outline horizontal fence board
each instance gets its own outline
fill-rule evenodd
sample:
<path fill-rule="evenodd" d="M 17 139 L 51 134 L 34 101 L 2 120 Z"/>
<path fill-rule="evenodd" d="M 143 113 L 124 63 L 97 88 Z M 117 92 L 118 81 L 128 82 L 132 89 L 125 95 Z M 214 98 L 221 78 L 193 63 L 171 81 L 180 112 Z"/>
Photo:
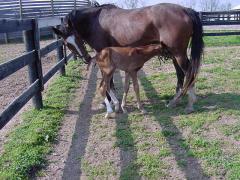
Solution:
<path fill-rule="evenodd" d="M 216 33 L 204 33 L 204 36 L 225 36 L 236 35 L 240 35 L 240 32 L 218 32 Z"/>
<path fill-rule="evenodd" d="M 31 63 L 34 59 L 34 58 L 36 51 L 34 50 L 30 52 L 25 54 L 25 55 L 19 57 L 15 59 L 9 61 L 0 65 L 0 80 L 1 80 L 14 73 L 20 69 Z"/>
<path fill-rule="evenodd" d="M 38 27 L 40 28 L 52 26 L 56 26 L 61 24 L 61 18 L 57 17 L 49 17 L 51 18 L 38 19 Z"/>
<path fill-rule="evenodd" d="M 28 19 L 29 20 L 0 20 L 0 33 L 13 32 L 18 31 L 29 30 L 33 29 L 32 20 Z"/>
<path fill-rule="evenodd" d="M 39 80 L 36 80 L 33 84 L 18 97 L 0 114 L 0 129 L 2 129 L 11 119 L 14 115 L 16 115 L 19 110 L 28 102 L 39 89 L 40 85 Z"/>
<path fill-rule="evenodd" d="M 67 61 L 68 61 L 73 57 L 73 53 L 69 53 L 71 54 L 67 55 L 66 60 Z"/>
<path fill-rule="evenodd" d="M 63 65 L 64 67 L 65 62 L 65 58 L 62 59 L 62 60 L 58 62 L 55 66 L 44 75 L 43 80 L 44 85 Z"/>
<path fill-rule="evenodd" d="M 226 21 L 204 21 L 201 23 L 205 26 L 209 26 L 222 25 L 240 25 L 240 21 L 228 21 L 230 22 Z"/>
<path fill-rule="evenodd" d="M 56 49 L 58 47 L 63 45 L 63 41 L 61 40 L 57 40 L 59 41 L 56 41 L 48 45 L 40 50 L 41 57 L 42 56 L 44 56 Z"/>

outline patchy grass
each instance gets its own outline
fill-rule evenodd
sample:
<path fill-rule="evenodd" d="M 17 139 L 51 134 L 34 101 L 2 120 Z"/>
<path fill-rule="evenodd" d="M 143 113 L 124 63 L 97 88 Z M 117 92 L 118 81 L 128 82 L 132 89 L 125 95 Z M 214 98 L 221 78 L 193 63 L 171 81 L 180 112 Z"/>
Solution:
<path fill-rule="evenodd" d="M 44 99 L 44 108 L 40 110 L 31 110 L 23 114 L 23 122 L 14 130 L 10 133 L 8 142 L 4 146 L 4 152 L 0 158 L 0 179 L 27 179 L 33 175 L 38 169 L 43 167 L 46 163 L 45 157 L 51 150 L 51 144 L 56 140 L 57 134 L 61 124 L 62 119 L 64 115 L 64 110 L 67 106 L 73 91 L 78 86 L 81 79 L 81 66 L 79 61 L 70 61 L 67 67 L 67 76 L 57 77 L 47 91 L 46 96 Z"/>
<path fill-rule="evenodd" d="M 136 101 L 133 91 L 130 91 L 127 104 L 128 114 L 116 114 L 115 118 L 106 120 L 103 118 L 105 112 L 100 112 L 92 117 L 91 122 L 90 135 L 87 147 L 87 153 L 82 159 L 82 166 L 83 174 L 90 179 L 182 179 L 202 179 L 206 178 L 215 179 L 240 179 L 240 148 L 238 143 L 240 135 L 239 122 L 240 124 L 240 91 L 239 72 L 240 48 L 232 48 L 230 49 L 212 49 L 207 51 L 196 85 L 198 96 L 198 101 L 195 105 L 196 112 L 187 115 L 183 112 L 187 102 L 186 96 L 175 109 L 166 108 L 166 104 L 173 96 L 175 92 L 176 80 L 175 74 L 171 71 L 165 72 L 153 69 L 146 76 L 143 72 L 140 78 L 141 86 L 141 98 L 148 113 L 147 115 L 142 115 L 136 108 Z M 116 80 L 117 89 L 122 88 L 122 83 Z"/>

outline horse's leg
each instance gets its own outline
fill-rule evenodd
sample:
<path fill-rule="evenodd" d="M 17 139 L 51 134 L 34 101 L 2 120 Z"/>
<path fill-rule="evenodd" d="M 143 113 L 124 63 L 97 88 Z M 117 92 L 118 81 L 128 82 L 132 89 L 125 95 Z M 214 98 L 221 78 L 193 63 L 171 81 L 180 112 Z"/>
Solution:
<path fill-rule="evenodd" d="M 133 85 L 137 101 L 137 106 L 140 111 L 144 114 L 146 114 L 146 110 L 144 109 L 142 104 L 140 100 L 139 86 L 137 76 L 137 71 L 134 71 L 130 73 L 131 76 L 133 81 Z"/>
<path fill-rule="evenodd" d="M 123 113 L 127 113 L 127 110 L 125 108 L 126 100 L 129 89 L 130 80 L 130 76 L 129 73 L 126 72 L 125 75 L 124 90 L 124 92 L 122 100 L 121 106 Z"/>
<path fill-rule="evenodd" d="M 194 84 L 188 89 L 188 104 L 186 108 L 185 107 L 185 112 L 188 113 L 190 113 L 194 111 L 193 104 L 196 102 L 197 98 L 196 99 Z M 183 78 L 184 78 L 190 65 L 190 62 L 188 58 L 187 59 L 187 55 L 178 55 L 180 56 L 175 56 L 177 64 L 178 64 L 184 74 Z M 179 100 L 179 96 L 181 93 L 181 89 L 179 89 L 179 92 L 175 95 L 174 99 L 170 101 L 170 104 L 176 104 Z"/>
<path fill-rule="evenodd" d="M 195 86 L 194 84 L 189 88 L 188 93 L 188 104 L 186 108 L 185 107 L 185 112 L 188 114 L 192 113 L 194 111 L 193 104 L 197 101 L 197 97 L 195 91 Z"/>
<path fill-rule="evenodd" d="M 183 87 L 184 80 L 185 74 L 182 69 L 178 64 L 176 59 L 173 59 L 173 63 L 176 71 L 177 79 L 176 93 L 173 99 L 168 103 L 167 107 L 176 107 L 176 106 L 179 102 L 181 99 L 182 98 L 177 98 L 181 93 L 181 91 Z"/>

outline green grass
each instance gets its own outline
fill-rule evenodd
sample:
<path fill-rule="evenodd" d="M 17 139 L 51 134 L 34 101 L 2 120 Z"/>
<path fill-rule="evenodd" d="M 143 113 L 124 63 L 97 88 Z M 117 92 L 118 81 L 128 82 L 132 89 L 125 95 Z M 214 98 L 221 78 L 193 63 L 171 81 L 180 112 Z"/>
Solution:
<path fill-rule="evenodd" d="M 205 46 L 208 47 L 225 46 L 236 46 L 240 45 L 240 36 L 236 36 L 232 35 L 233 36 L 205 36 L 204 38 Z"/>
<path fill-rule="evenodd" d="M 44 105 L 43 109 L 39 110 L 31 110 L 23 114 L 23 122 L 14 130 L 10 133 L 8 142 L 4 146 L 4 152 L 0 159 L 0 179 L 27 179 L 36 173 L 36 171 L 43 167 L 46 163 L 46 155 L 50 152 L 52 148 L 51 144 L 56 140 L 57 134 L 61 124 L 62 119 L 64 115 L 64 110 L 67 106 L 70 99 L 71 95 L 74 90 L 78 85 L 81 79 L 81 65 L 79 61 L 70 61 L 67 67 L 67 76 L 57 77 L 47 91 L 46 96 L 44 99 Z"/>

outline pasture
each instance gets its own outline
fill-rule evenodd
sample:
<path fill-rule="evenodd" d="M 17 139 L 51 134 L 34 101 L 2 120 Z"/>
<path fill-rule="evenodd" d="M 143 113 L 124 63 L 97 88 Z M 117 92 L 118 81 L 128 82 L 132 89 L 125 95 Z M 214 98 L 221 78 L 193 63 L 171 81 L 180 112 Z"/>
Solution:
<path fill-rule="evenodd" d="M 90 118 L 88 143 L 86 145 L 86 153 L 82 156 L 81 154 L 77 155 L 83 175 L 91 179 L 99 178 L 102 179 L 110 177 L 124 179 L 137 179 L 141 177 L 149 179 L 206 179 L 210 178 L 217 179 L 240 179 L 240 122 L 239 103 L 240 99 L 239 92 L 240 89 L 239 70 L 240 63 L 239 48 L 220 48 L 206 49 L 203 65 L 198 79 L 197 86 L 198 101 L 195 106 L 196 112 L 189 115 L 184 114 L 184 106 L 186 99 L 184 98 L 177 108 L 169 109 L 165 107 L 166 102 L 171 99 L 175 89 L 175 73 L 171 63 L 169 62 L 161 66 L 157 65 L 158 61 L 150 61 L 140 73 L 141 93 L 141 97 L 149 114 L 143 115 L 137 110 L 134 95 L 132 90 L 128 100 L 128 105 L 129 115 L 117 114 L 115 118 L 108 120 L 104 119 L 104 113 L 97 113 Z M 117 89 L 121 92 L 122 85 L 121 74 L 116 74 L 117 85 Z M 97 99 L 93 107 L 99 103 L 101 98 L 93 98 Z M 74 137 L 79 140 L 82 137 Z M 122 93 L 118 93 L 120 98 Z"/>
<path fill-rule="evenodd" d="M 111 179 L 213 179 L 240 179 L 240 103 L 240 81 L 239 77 L 240 71 L 240 48 L 236 46 L 231 47 L 206 47 L 204 58 L 196 86 L 198 100 L 195 106 L 195 112 L 189 115 L 184 114 L 184 107 L 188 99 L 184 98 L 177 108 L 171 109 L 165 107 L 166 102 L 171 99 L 175 92 L 176 82 L 175 72 L 172 63 L 168 61 L 160 65 L 158 59 L 150 60 L 139 74 L 141 98 L 148 113 L 147 115 L 143 115 L 136 109 L 136 100 L 131 86 L 127 102 L 128 114 L 117 114 L 114 118 L 108 119 L 104 118 L 105 111 L 98 110 L 98 105 L 103 100 L 97 90 L 101 75 L 96 67 L 90 69 L 88 77 L 80 76 L 78 71 L 84 72 L 82 65 L 76 64 L 70 64 L 70 76 L 59 80 L 56 85 L 51 88 L 45 97 L 46 106 L 44 110 L 40 112 L 32 111 L 24 116 L 26 123 L 35 122 L 32 126 L 25 124 L 11 134 L 9 139 L 4 148 L 6 153 L 0 158 L 0 178 L 12 177 L 25 178 L 34 176 L 38 179 L 51 178 L 62 178 Z M 231 45 L 239 45 L 239 37 L 231 36 L 230 38 L 218 37 L 210 37 L 205 39 L 207 46 L 226 45 L 225 42 Z M 122 73 L 117 72 L 115 76 L 118 98 L 122 98 Z M 65 96 L 72 97 L 68 106 L 69 99 L 59 99 Z M 57 133 L 59 124 L 63 124 L 58 136 Z M 37 149 L 27 148 L 36 144 Z M 73 89 L 77 87 L 76 92 L 73 96 Z M 62 92 L 57 91 L 66 86 Z M 33 120 L 31 116 L 37 116 Z M 44 119 L 46 124 L 42 125 Z M 53 147 L 50 143 L 54 143 Z"/>

